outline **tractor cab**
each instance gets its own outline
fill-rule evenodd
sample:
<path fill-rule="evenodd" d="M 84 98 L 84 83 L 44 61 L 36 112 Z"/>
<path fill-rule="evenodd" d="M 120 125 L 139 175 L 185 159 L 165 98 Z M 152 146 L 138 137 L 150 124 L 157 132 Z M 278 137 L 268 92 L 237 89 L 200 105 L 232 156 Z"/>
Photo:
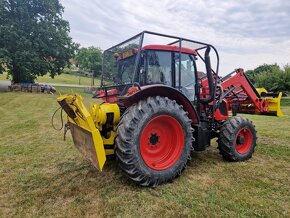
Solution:
<path fill-rule="evenodd" d="M 199 101 L 201 80 L 209 77 L 208 84 L 205 91 L 207 99 L 203 99 L 207 103 L 213 100 L 214 80 L 217 76 L 218 66 L 218 55 L 214 47 L 208 44 L 161 34 L 145 31 L 123 42 L 104 51 L 103 69 L 101 87 L 94 97 L 101 98 L 107 102 L 114 103 L 119 101 L 120 97 L 123 98 L 143 89 L 153 86 L 165 86 L 173 88 L 177 90 L 188 98 L 190 102 L 195 103 Z M 217 64 L 215 71 L 210 67 L 209 56 L 210 49 L 214 50 Z M 208 71 L 203 78 L 199 77 L 200 73 L 197 72 L 197 59 L 203 67 L 204 71 Z M 152 35 L 154 38 L 154 42 L 160 42 L 160 44 L 152 44 Z"/>
<path fill-rule="evenodd" d="M 139 84 L 141 87 L 151 85 L 164 85 L 172 87 L 178 87 L 179 83 L 179 65 L 181 65 L 181 84 L 180 91 L 184 93 L 191 101 L 195 100 L 196 69 L 195 61 L 197 53 L 193 50 L 184 48 L 181 49 L 181 64 L 179 61 L 179 48 L 171 45 L 147 45 L 142 48 L 141 54 L 137 70 L 137 75 L 133 81 Z M 117 85 L 120 84 L 130 84 L 133 76 L 134 65 L 138 50 L 136 49 L 130 49 L 121 54 L 115 53 L 114 55 L 116 59 L 115 65 L 116 75 L 113 79 L 113 84 Z"/>

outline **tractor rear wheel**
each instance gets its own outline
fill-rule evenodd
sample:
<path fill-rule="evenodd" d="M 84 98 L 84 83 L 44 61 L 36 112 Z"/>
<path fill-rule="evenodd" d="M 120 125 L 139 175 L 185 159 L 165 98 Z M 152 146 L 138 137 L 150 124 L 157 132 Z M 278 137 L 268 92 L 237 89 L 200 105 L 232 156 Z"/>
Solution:
<path fill-rule="evenodd" d="M 158 96 L 154 96 L 140 101 L 126 110 L 122 117 L 117 129 L 116 146 L 116 153 L 119 165 L 124 172 L 134 181 L 143 186 L 154 186 L 171 181 L 179 175 L 185 167 L 193 149 L 192 144 L 193 136 L 192 132 L 191 121 L 182 107 L 173 100 Z"/>
<path fill-rule="evenodd" d="M 235 116 L 228 119 L 221 128 L 219 137 L 218 142 L 218 149 L 220 150 L 220 154 L 223 156 L 225 160 L 232 161 L 243 161 L 247 160 L 251 158 L 256 146 L 256 132 L 255 127 L 252 122 L 247 119 Z"/>

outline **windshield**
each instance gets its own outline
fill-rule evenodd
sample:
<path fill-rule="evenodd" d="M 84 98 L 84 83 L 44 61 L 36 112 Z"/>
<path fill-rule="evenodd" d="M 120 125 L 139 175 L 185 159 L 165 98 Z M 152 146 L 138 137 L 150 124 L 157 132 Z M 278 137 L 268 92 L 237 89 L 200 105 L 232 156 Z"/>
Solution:
<path fill-rule="evenodd" d="M 123 43 L 117 45 L 104 51 L 103 58 L 103 64 L 102 85 L 115 85 L 131 83 L 133 78 L 136 59 L 140 42 L 140 36 L 131 39 Z"/>
<path fill-rule="evenodd" d="M 125 57 L 122 53 L 116 52 L 112 53 L 107 52 L 107 54 L 104 54 L 104 68 L 103 79 L 103 83 L 107 85 L 114 85 L 121 84 L 130 83 L 134 73 L 134 68 L 135 64 L 136 54 L 132 53 L 129 57 Z"/>

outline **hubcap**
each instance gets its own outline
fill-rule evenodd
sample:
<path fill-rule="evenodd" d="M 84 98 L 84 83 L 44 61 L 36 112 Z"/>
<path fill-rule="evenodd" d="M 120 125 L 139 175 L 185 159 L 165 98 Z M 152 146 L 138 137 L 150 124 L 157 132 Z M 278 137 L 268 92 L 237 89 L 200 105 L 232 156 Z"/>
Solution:
<path fill-rule="evenodd" d="M 164 170 L 169 168 L 174 165 L 181 155 L 184 145 L 184 135 L 182 127 L 178 121 L 174 118 L 170 116 L 166 115 L 160 115 L 155 117 L 147 123 L 143 130 L 141 134 L 140 141 L 140 151 L 142 158 L 146 165 L 152 169 L 157 170 Z"/>
<path fill-rule="evenodd" d="M 159 142 L 159 135 L 158 137 L 157 133 L 151 134 L 151 137 L 149 139 L 149 143 L 154 146 L 155 145 Z"/>

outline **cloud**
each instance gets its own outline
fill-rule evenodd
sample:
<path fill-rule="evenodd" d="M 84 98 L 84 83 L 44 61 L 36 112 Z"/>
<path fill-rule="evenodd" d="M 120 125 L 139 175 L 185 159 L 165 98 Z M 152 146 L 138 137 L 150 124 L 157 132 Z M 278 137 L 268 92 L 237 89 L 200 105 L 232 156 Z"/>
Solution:
<path fill-rule="evenodd" d="M 64 18 L 70 22 L 71 30 L 71 35 L 74 41 L 81 43 L 82 46 L 88 46 L 93 45 L 105 49 L 126 39 L 144 30 L 147 30 L 170 34 L 206 42 L 215 45 L 220 52 L 221 68 L 220 73 L 225 74 L 237 67 L 242 67 L 246 69 L 250 69 L 264 63 L 277 63 L 282 65 L 290 62 L 290 24 L 289 20 L 290 14 L 290 2 L 286 0 L 266 1 L 268 0 L 245 0 L 239 1 L 229 0 L 225 1 L 211 0 L 197 0 L 193 1 L 183 0 L 165 0 L 161 1 L 145 0 L 136 1 L 132 0 L 113 1 L 113 0 L 102 1 L 92 0 L 81 1 L 75 0 L 60 0 L 65 8 L 64 14 Z"/>

